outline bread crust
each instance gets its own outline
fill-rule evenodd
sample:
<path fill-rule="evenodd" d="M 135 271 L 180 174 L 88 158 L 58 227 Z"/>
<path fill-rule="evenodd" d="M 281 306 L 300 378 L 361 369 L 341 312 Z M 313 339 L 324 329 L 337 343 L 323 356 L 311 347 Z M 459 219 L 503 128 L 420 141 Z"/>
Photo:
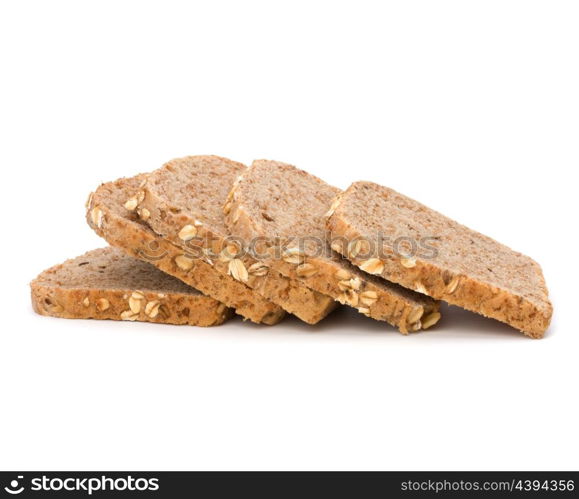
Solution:
<path fill-rule="evenodd" d="M 270 302 L 241 283 L 226 275 L 216 271 L 209 263 L 200 258 L 188 257 L 186 252 L 155 233 L 137 218 L 135 213 L 124 208 L 120 199 L 125 200 L 139 189 L 147 175 L 139 175 L 132 178 L 125 178 L 101 185 L 89 198 L 87 205 L 86 220 L 93 230 L 112 245 L 120 248 L 130 255 L 150 263 L 164 272 L 177 278 L 196 289 L 234 309 L 240 315 L 253 322 L 274 325 L 283 319 L 285 313 L 282 308 Z M 183 256 L 187 264 L 185 268 L 177 263 Z"/>
<path fill-rule="evenodd" d="M 323 249 L 328 251 L 322 255 L 314 255 L 306 249 L 294 258 L 280 258 L 273 253 L 280 248 L 270 250 L 266 262 L 274 269 L 291 278 L 300 280 L 309 287 L 356 309 L 365 315 L 377 320 L 385 321 L 399 329 L 404 334 L 425 328 L 437 322 L 440 317 L 437 302 L 430 298 L 407 290 L 399 286 L 362 272 L 328 248 Z M 308 179 L 316 188 L 318 196 L 325 191 L 340 192 L 319 179 L 290 165 L 272 161 L 258 160 L 245 172 L 241 175 L 232 189 L 225 208 L 226 217 L 225 221 L 231 233 L 247 241 L 257 238 L 270 238 L 271 236 L 251 213 L 250 205 L 253 201 L 246 198 L 245 184 L 259 176 L 264 176 L 265 172 L 257 169 L 266 168 L 272 176 L 277 171 L 288 183 L 294 175 Z M 304 265 L 310 265 L 316 272 L 308 276 L 307 268 L 304 276 Z M 276 198 L 284 196 L 284 192 L 275 191 Z M 324 211 L 330 208 L 331 198 L 329 198 Z"/>
<path fill-rule="evenodd" d="M 91 251 L 76 258 L 65 261 L 46 270 L 30 283 L 33 310 L 40 315 L 71 319 L 95 319 L 126 320 L 178 325 L 189 325 L 205 327 L 220 325 L 232 316 L 233 311 L 220 302 L 204 295 L 191 288 L 191 292 L 180 292 L 163 289 L 136 289 L 129 287 L 119 289 L 96 284 L 84 286 L 77 284 L 69 286 L 60 275 L 70 267 L 81 273 L 85 268 L 79 271 L 78 262 L 86 263 L 96 257 L 107 258 L 116 249 L 110 247 Z M 130 300 L 136 292 L 137 296 L 138 308 L 138 313 L 132 312 Z M 151 271 L 158 272 L 152 265 Z M 126 260 L 132 258 L 123 255 Z"/>
<path fill-rule="evenodd" d="M 392 193 L 419 210 L 428 213 L 433 220 L 440 220 L 455 232 L 464 232 L 472 235 L 473 239 L 483 238 L 491 244 L 496 244 L 498 250 L 503 251 L 531 270 L 533 280 L 537 282 L 538 292 L 542 297 L 542 303 L 536 303 L 510 290 L 490 283 L 468 274 L 468 270 L 463 272 L 454 271 L 438 263 L 436 259 L 414 258 L 410 266 L 390 248 L 383 248 L 387 253 L 387 258 L 382 257 L 383 270 L 380 276 L 411 289 L 420 289 L 429 296 L 506 323 L 533 338 L 541 338 L 548 327 L 552 316 L 552 306 L 548 299 L 548 292 L 540 266 L 528 257 L 507 248 L 495 241 L 471 230 L 416 202 L 389 189 L 370 182 L 355 182 L 345 191 L 336 197 L 327 219 L 327 228 L 331 237 L 346 242 L 334 248 L 358 266 L 362 266 L 366 260 L 354 257 L 348 254 L 348 243 L 359 240 L 372 241 L 373 235 L 365 232 L 355 225 L 349 216 L 351 206 L 346 206 L 352 199 L 356 190 L 367 188 L 378 191 L 384 199 Z M 376 253 L 369 257 L 378 258 Z"/>
<path fill-rule="evenodd" d="M 190 249 L 191 245 L 184 241 L 179 235 L 185 226 L 195 233 L 195 244 L 200 248 L 210 251 L 213 268 L 226 275 L 232 276 L 267 299 L 309 324 L 316 324 L 324 318 L 336 308 L 337 304 L 331 297 L 310 288 L 297 279 L 292 279 L 262 264 L 250 254 L 239 251 L 241 246 L 235 246 L 235 241 L 225 236 L 223 229 L 203 219 L 203 213 L 192 212 L 165 195 L 161 186 L 164 178 L 168 177 L 183 185 L 179 173 L 180 168 L 206 171 L 214 166 L 216 171 L 220 167 L 224 173 L 220 178 L 215 175 L 215 181 L 233 183 L 227 179 L 236 178 L 236 172 L 241 172 L 246 169 L 245 165 L 218 156 L 191 156 L 170 161 L 158 170 L 148 175 L 143 190 L 144 194 L 135 209 L 137 213 L 146 213 L 146 222 L 153 230 L 178 247 Z M 223 221 L 220 207 L 219 215 Z M 203 186 L 207 190 L 212 186 Z"/>

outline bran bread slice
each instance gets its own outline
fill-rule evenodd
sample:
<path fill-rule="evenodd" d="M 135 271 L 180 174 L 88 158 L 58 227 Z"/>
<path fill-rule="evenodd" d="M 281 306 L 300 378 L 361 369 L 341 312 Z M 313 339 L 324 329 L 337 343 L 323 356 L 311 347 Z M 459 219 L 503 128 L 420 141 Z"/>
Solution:
<path fill-rule="evenodd" d="M 218 156 L 190 156 L 169 161 L 161 168 L 148 175 L 142 194 L 127 201 L 128 207 L 134 209 L 156 233 L 176 245 L 187 250 L 203 251 L 216 270 L 230 276 L 251 288 L 261 295 L 307 323 L 314 324 L 326 317 L 338 305 L 332 298 L 311 289 L 298 280 L 291 279 L 269 268 L 243 250 L 237 238 L 232 238 L 224 222 L 223 205 L 237 177 L 246 170 L 245 165 Z"/>
<path fill-rule="evenodd" d="M 438 303 L 430 298 L 362 272 L 336 253 L 331 250 L 326 234 L 324 216 L 339 190 L 327 184 L 318 178 L 290 165 L 273 161 L 257 160 L 240 176 L 233 188 L 224 207 L 225 219 L 230 232 L 246 241 L 258 239 L 260 245 L 255 245 L 255 253 L 260 255 L 272 268 L 289 277 L 302 280 L 307 286 L 356 309 L 363 314 L 375 319 L 385 321 L 399 328 L 402 333 L 428 328 L 439 320 Z"/>
<path fill-rule="evenodd" d="M 206 261 L 196 255 L 179 248 L 156 234 L 137 217 L 136 213 L 125 208 L 126 200 L 139 190 L 145 179 L 145 174 L 130 178 L 125 178 L 104 184 L 88 197 L 86 220 L 96 233 L 105 239 L 113 246 L 121 248 L 130 255 L 152 264 L 164 272 L 169 274 L 209 296 L 234 309 L 240 315 L 253 322 L 271 325 L 278 323 L 285 315 L 283 309 L 267 300 L 238 281 L 217 271 Z"/>
<path fill-rule="evenodd" d="M 33 308 L 38 314 L 71 319 L 104 319 L 138 321 L 180 325 L 209 326 L 219 325 L 231 317 L 233 311 L 218 301 L 204 295 L 175 278 L 163 273 L 152 265 L 129 256 L 119 249 L 109 247 L 90 251 L 44 271 L 30 284 Z"/>
<path fill-rule="evenodd" d="M 335 249 L 348 257 L 357 266 L 371 270 L 387 279 L 449 303 L 506 323 L 535 338 L 542 337 L 550 322 L 553 310 L 540 266 L 530 258 L 509 248 L 490 238 L 472 230 L 421 204 L 391 189 L 369 182 L 356 182 L 337 197 L 328 214 L 327 226 L 332 238 L 336 238 Z M 416 251 L 406 248 L 400 249 L 393 242 L 403 240 L 414 242 Z M 369 250 L 353 255 L 348 250 L 364 244 Z M 432 251 L 418 251 L 420 241 L 427 241 Z M 390 242 L 380 244 L 377 238 L 378 233 Z"/>

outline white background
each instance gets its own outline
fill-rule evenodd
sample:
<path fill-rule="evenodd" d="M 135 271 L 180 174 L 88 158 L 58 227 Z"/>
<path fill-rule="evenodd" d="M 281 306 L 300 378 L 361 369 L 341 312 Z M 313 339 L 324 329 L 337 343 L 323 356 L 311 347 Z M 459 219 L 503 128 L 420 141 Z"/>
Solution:
<path fill-rule="evenodd" d="M 0 469 L 410 469 L 579 469 L 577 252 L 576 217 L 579 116 L 579 11 L 577 2 L 496 1 L 356 2 L 47 2 L 5 1 L 0 8 L 0 145 L 2 237 Z M 220 328 L 206 329 L 131 323 L 61 320 L 36 316 L 30 308 L 28 282 L 45 268 L 104 244 L 84 222 L 84 200 L 100 182 L 155 169 L 169 159 L 189 154 L 218 154 L 249 163 L 259 157 L 294 163 L 342 188 L 358 178 L 386 184 L 536 259 L 543 267 L 556 313 L 544 340 L 532 340 L 506 326 L 447 306 L 438 328 L 405 338 L 390 327 L 345 310 L 313 328 L 291 319 L 272 329 L 234 320 Z"/>

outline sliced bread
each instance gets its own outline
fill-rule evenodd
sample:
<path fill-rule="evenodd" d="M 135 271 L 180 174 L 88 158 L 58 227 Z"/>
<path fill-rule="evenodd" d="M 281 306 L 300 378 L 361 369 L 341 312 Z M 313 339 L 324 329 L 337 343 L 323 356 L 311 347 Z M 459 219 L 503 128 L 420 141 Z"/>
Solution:
<path fill-rule="evenodd" d="M 326 236 L 324 215 L 340 190 L 327 184 L 318 178 L 290 165 L 274 161 L 258 160 L 239 177 L 225 205 L 226 223 L 231 233 L 244 239 L 245 243 L 257 241 L 252 247 L 272 268 L 289 277 L 302 280 L 307 286 L 355 308 L 360 312 L 372 318 L 385 321 L 397 327 L 404 333 L 430 327 L 439 320 L 438 303 L 430 298 L 361 271 L 331 249 Z"/>
<path fill-rule="evenodd" d="M 138 217 L 134 210 L 127 209 L 125 205 L 127 200 L 142 188 L 146 175 L 140 175 L 135 177 L 121 179 L 101 185 L 96 191 L 90 195 L 87 204 L 87 221 L 92 228 L 112 245 L 121 248 L 130 255 L 150 263 L 163 271 L 232 308 L 240 315 L 254 322 L 272 325 L 278 323 L 285 314 L 282 308 L 270 302 L 257 293 L 231 277 L 216 271 L 212 265 L 205 260 L 172 244 L 155 233 L 143 222 Z"/>
<path fill-rule="evenodd" d="M 213 326 L 221 324 L 231 316 L 232 311 L 219 301 L 206 296 L 175 278 L 163 273 L 152 265 L 129 256 L 119 249 L 108 247 L 90 251 L 76 258 L 70 259 L 43 272 L 31 283 L 32 306 L 38 314 L 64 318 L 126 320 L 173 324 L 185 324 L 199 326 Z"/>
<path fill-rule="evenodd" d="M 298 280 L 289 278 L 269 268 L 243 250 L 237 239 L 231 237 L 224 221 L 223 206 L 237 177 L 247 169 L 244 165 L 227 159 L 215 156 L 191 156 L 171 161 L 148 175 L 142 193 L 127 200 L 126 205 L 136 211 L 156 233 L 176 245 L 186 250 L 204 251 L 215 270 L 232 277 L 306 322 L 314 325 L 325 317 L 336 307 L 336 302 L 330 297 L 313 290 Z"/>
<path fill-rule="evenodd" d="M 332 238 L 336 239 L 335 249 L 349 258 L 355 264 L 387 279 L 430 296 L 506 323 L 535 338 L 542 337 L 550 322 L 552 309 L 541 267 L 530 258 L 509 248 L 486 236 L 472 230 L 421 204 L 388 188 L 369 182 L 356 182 L 336 198 L 327 216 L 327 226 Z M 353 254 L 348 250 L 363 245 L 371 251 Z M 408 241 L 411 245 L 401 251 L 396 241 Z M 427 242 L 431 249 L 425 252 L 419 250 L 422 242 Z"/>

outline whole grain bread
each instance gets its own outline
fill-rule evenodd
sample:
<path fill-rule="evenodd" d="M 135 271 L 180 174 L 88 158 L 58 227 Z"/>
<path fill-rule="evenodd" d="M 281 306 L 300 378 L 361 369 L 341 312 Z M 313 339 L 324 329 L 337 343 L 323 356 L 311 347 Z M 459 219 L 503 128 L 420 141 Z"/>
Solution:
<path fill-rule="evenodd" d="M 290 165 L 274 161 L 258 160 L 240 176 L 233 188 L 224 207 L 225 221 L 231 233 L 242 238 L 246 241 L 258 239 L 261 244 L 255 250 L 271 267 L 292 278 L 301 280 L 309 287 L 355 308 L 360 312 L 372 318 L 385 321 L 397 327 L 404 333 L 430 327 L 439 320 L 438 303 L 429 298 L 361 271 L 331 249 L 326 235 L 324 215 L 340 190 L 327 184 L 318 178 Z"/>
<path fill-rule="evenodd" d="M 391 189 L 369 182 L 355 182 L 343 193 L 337 196 L 327 217 L 327 229 L 335 241 L 335 249 L 349 258 L 355 264 L 387 279 L 430 296 L 506 323 L 535 338 L 542 337 L 550 322 L 553 310 L 540 266 L 530 258 L 486 236 L 472 230 L 421 204 Z M 414 249 L 395 246 L 395 241 L 411 241 L 414 245 Z M 431 248 L 428 252 L 419 251 L 420 243 L 426 241 Z M 352 248 L 360 249 L 362 245 L 367 247 L 355 254 L 350 253 Z M 382 238 L 382 244 L 377 240 L 379 234 Z"/>
<path fill-rule="evenodd" d="M 119 249 L 108 247 L 91 251 L 44 271 L 30 284 L 33 309 L 39 314 L 65 318 L 127 320 L 171 324 L 185 324 L 199 326 L 213 326 L 221 324 L 232 315 L 232 311 L 219 301 L 206 296 L 175 278 L 163 273 L 152 265 L 129 256 Z"/>
<path fill-rule="evenodd" d="M 139 175 L 132 178 L 126 178 L 103 184 L 89 196 L 87 203 L 87 221 L 92 228 L 112 245 L 121 248 L 130 255 L 152 264 L 164 272 L 173 276 L 233 309 L 240 315 L 254 322 L 272 325 L 278 323 L 286 314 L 280 307 L 266 300 L 262 296 L 236 280 L 215 270 L 211 264 L 192 251 L 186 251 L 172 244 L 155 233 L 138 217 L 135 211 L 125 207 L 126 201 L 142 189 L 146 175 Z"/>
<path fill-rule="evenodd" d="M 191 156 L 170 161 L 161 168 L 148 175 L 142 193 L 127 200 L 127 205 L 141 215 L 155 232 L 174 244 L 187 250 L 203 250 L 215 269 L 236 279 L 307 323 L 314 324 L 326 317 L 336 306 L 336 302 L 330 297 L 313 290 L 298 280 L 289 278 L 264 265 L 241 247 L 237 239 L 231 237 L 224 221 L 223 206 L 237 177 L 247 169 L 243 164 L 215 156 Z"/>

